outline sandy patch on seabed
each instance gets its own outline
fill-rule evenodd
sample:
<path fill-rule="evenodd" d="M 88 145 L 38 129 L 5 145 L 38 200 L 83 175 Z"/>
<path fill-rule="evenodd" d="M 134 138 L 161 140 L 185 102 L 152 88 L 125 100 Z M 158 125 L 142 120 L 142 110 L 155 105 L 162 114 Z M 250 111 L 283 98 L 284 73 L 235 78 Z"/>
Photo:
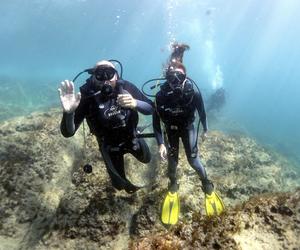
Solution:
<path fill-rule="evenodd" d="M 273 233 L 262 230 L 262 228 L 258 228 L 260 229 L 250 229 L 244 230 L 237 234 L 233 235 L 233 238 L 240 247 L 243 250 L 266 250 L 270 249 L 274 250 L 278 250 L 282 249 L 276 238 Z"/>
<path fill-rule="evenodd" d="M 272 232 L 260 227 L 255 228 L 247 229 L 241 231 L 241 232 L 237 233 L 232 236 L 233 238 L 242 250 L 274 250 L 291 249 L 296 250 L 300 249 L 299 245 L 299 235 L 297 235 L 291 230 L 285 231 L 285 237 L 289 245 L 284 245 L 284 240 Z"/>
<path fill-rule="evenodd" d="M 10 237 L 1 236 L 0 234 L 0 250 L 12 250 L 19 249 L 18 241 L 17 243 L 16 240 Z"/>

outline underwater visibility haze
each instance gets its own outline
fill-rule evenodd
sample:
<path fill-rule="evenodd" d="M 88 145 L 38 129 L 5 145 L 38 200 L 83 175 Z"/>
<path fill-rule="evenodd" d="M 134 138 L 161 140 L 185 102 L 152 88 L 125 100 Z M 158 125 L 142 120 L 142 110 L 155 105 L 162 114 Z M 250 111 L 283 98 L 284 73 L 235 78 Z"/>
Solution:
<path fill-rule="evenodd" d="M 298 0 L 267 0 L 263 1 L 253 0 L 238 1 L 230 0 L 198 1 L 194 0 L 141 1 L 61 0 L 29 1 L 14 0 L 0 2 L 0 23 L 0 75 L 1 115 L 2 119 L 39 109 L 59 105 L 56 90 L 62 80 L 71 79 L 81 70 L 93 66 L 95 62 L 103 58 L 120 60 L 124 67 L 124 77 L 141 87 L 142 83 L 151 78 L 158 77 L 162 74 L 162 66 L 166 61 L 170 53 L 169 46 L 173 41 L 184 42 L 190 45 L 191 50 L 186 53 L 184 60 L 187 66 L 189 76 L 195 80 L 206 98 L 217 88 L 222 87 L 226 90 L 227 102 L 222 114 L 238 123 L 243 130 L 259 139 L 262 143 L 269 144 L 299 162 L 300 148 L 300 135 L 298 128 L 300 121 L 300 92 L 298 62 L 300 54 L 299 44 L 300 38 L 299 16 L 300 4 Z M 77 83 L 77 87 L 84 81 L 84 77 Z"/>

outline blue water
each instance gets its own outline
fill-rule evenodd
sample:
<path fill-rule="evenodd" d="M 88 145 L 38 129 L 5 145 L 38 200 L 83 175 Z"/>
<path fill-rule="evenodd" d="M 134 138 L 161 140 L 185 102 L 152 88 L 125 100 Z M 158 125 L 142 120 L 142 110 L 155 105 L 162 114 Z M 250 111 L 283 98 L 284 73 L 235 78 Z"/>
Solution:
<path fill-rule="evenodd" d="M 227 95 L 227 103 L 221 114 L 231 121 L 236 121 L 246 132 L 266 145 L 270 145 L 299 162 L 300 148 L 300 134 L 298 130 L 300 122 L 300 73 L 299 69 L 300 47 L 300 0 L 208 0 L 204 1 L 196 0 L 116 0 L 112 1 L 96 0 L 11 0 L 0 2 L 0 113 L 4 106 L 10 108 L 7 116 L 59 105 L 56 91 L 60 81 L 66 79 L 71 79 L 80 71 L 93 65 L 97 61 L 104 58 L 114 58 L 120 60 L 124 67 L 124 78 L 129 80 L 140 86 L 144 81 L 161 75 L 163 65 L 170 54 L 169 47 L 170 43 L 175 40 L 189 44 L 192 49 L 185 54 L 184 62 L 187 67 L 188 73 L 198 84 L 206 97 L 219 87 L 225 87 Z M 84 79 L 80 78 L 77 88 Z"/>

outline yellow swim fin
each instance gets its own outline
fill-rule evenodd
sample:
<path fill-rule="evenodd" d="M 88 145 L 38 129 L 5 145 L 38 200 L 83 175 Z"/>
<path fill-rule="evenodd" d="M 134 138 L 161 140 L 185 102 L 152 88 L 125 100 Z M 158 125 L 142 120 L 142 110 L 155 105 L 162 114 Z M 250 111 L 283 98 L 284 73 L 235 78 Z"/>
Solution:
<path fill-rule="evenodd" d="M 218 194 L 214 191 L 210 194 L 211 195 L 205 194 L 205 208 L 207 216 L 211 217 L 209 216 L 219 215 L 225 210 L 225 206 L 222 200 Z"/>
<path fill-rule="evenodd" d="M 174 192 L 168 191 L 163 203 L 161 215 L 161 220 L 163 224 L 168 225 L 173 225 L 177 224 L 179 218 L 180 210 L 180 205 L 179 196 L 177 192 Z"/>

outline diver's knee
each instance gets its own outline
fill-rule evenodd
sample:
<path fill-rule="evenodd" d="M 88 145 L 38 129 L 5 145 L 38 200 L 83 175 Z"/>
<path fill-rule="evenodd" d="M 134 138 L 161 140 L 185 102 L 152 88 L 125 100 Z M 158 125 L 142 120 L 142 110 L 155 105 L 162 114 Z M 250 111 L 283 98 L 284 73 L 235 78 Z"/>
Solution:
<path fill-rule="evenodd" d="M 193 147 L 191 150 L 191 152 L 189 156 L 189 158 L 197 158 L 198 156 L 198 148 L 197 147 Z"/>
<path fill-rule="evenodd" d="M 187 159 L 189 164 L 194 168 L 195 166 L 196 168 L 196 162 L 197 158 L 195 157 L 188 157 Z"/>
<path fill-rule="evenodd" d="M 149 163 L 150 162 L 152 157 L 151 153 L 147 153 L 144 157 L 142 162 L 145 163 Z"/>
<path fill-rule="evenodd" d="M 200 158 L 197 153 L 193 154 L 193 153 L 189 155 L 188 154 L 187 159 L 190 165 L 196 168 L 198 167 L 202 167 L 202 165 L 200 159 Z"/>

